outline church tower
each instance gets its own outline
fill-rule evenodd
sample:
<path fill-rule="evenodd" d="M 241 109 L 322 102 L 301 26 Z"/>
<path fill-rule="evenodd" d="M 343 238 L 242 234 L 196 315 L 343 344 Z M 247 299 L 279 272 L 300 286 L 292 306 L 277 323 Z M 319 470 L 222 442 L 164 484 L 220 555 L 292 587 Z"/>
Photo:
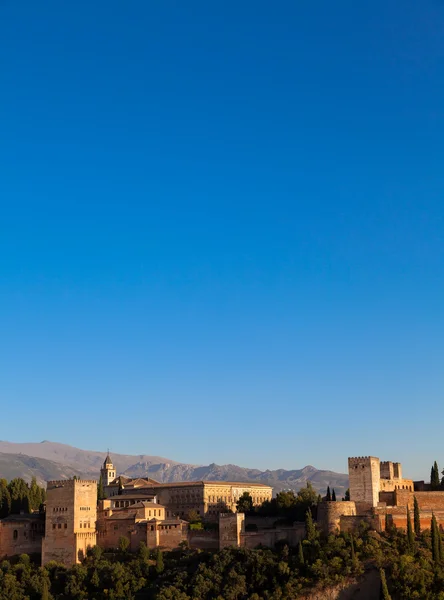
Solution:
<path fill-rule="evenodd" d="M 101 474 L 103 486 L 105 488 L 113 482 L 116 477 L 116 471 L 114 466 L 108 453 L 101 470 Z"/>

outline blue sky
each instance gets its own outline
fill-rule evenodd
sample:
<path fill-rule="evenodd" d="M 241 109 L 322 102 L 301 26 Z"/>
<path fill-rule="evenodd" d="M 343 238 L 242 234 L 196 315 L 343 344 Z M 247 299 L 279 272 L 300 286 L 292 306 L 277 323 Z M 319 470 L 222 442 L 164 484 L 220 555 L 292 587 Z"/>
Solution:
<path fill-rule="evenodd" d="M 231 463 L 260 468 L 299 468 L 306 464 L 345 471 L 347 456 L 371 454 L 403 462 L 405 475 L 427 478 L 432 460 L 444 461 L 442 441 L 444 332 L 444 178 L 444 4 L 438 0 L 354 2 L 200 2 L 103 1 L 70 3 L 1 0 L 0 5 L 0 393 L 3 410 L 0 438 L 12 441 L 56 440 L 85 448 L 160 455 L 190 463 Z"/>

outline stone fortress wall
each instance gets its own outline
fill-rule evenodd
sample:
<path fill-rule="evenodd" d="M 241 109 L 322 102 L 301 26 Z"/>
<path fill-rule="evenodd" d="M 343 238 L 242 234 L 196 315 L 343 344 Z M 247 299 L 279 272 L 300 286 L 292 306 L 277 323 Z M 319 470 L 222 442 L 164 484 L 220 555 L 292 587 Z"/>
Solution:
<path fill-rule="evenodd" d="M 420 509 L 421 525 L 422 529 L 429 529 L 432 513 L 437 517 L 438 523 L 444 525 L 444 492 L 416 491 L 413 480 L 402 478 L 402 467 L 400 463 L 388 461 L 381 462 L 379 458 L 370 456 L 348 458 L 350 502 L 324 502 L 318 508 L 318 523 L 325 533 L 330 533 L 336 531 L 354 531 L 364 520 L 371 527 L 380 531 L 384 530 L 387 522 L 401 528 L 405 528 L 407 520 L 407 507 L 413 512 L 413 502 L 416 495 Z"/>

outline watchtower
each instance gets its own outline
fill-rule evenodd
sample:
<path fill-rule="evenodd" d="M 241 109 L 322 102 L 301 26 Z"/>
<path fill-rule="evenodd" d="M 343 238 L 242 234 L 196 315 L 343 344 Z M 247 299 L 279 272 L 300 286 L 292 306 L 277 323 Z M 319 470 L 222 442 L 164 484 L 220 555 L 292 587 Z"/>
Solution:
<path fill-rule="evenodd" d="M 86 553 L 87 548 L 96 546 L 97 494 L 97 481 L 91 480 L 63 480 L 47 482 L 47 488 L 45 534 L 42 545 L 42 566 L 51 561 L 59 562 L 69 567 L 79 562 Z"/>
<path fill-rule="evenodd" d="M 380 462 L 379 458 L 369 456 L 365 457 L 353 457 L 348 459 L 350 496 L 350 500 L 355 502 L 357 506 L 357 512 L 364 511 L 376 507 L 379 501 L 380 481 Z"/>

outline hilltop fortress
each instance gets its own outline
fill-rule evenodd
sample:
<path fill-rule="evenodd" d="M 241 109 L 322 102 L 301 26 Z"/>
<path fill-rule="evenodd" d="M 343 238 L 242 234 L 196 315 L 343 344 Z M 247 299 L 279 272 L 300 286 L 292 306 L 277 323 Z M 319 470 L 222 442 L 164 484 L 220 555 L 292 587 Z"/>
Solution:
<path fill-rule="evenodd" d="M 318 522 L 324 532 L 349 531 L 356 529 L 362 521 L 366 522 L 374 529 L 378 531 L 384 531 L 387 525 L 405 529 L 407 521 L 407 510 L 412 511 L 412 517 L 415 496 L 419 506 L 421 529 L 429 529 L 433 513 L 440 526 L 444 526 L 444 491 L 431 491 L 430 486 L 422 481 L 414 482 L 412 480 L 403 478 L 401 464 L 396 462 L 381 462 L 379 458 L 370 456 L 348 458 L 350 501 L 336 502 L 324 502 L 318 506 Z"/>
<path fill-rule="evenodd" d="M 48 482 L 45 513 L 12 515 L 0 520 L 0 558 L 24 553 L 41 555 L 43 565 L 55 561 L 69 566 L 81 561 L 89 548 L 98 545 L 105 549 L 115 549 L 122 537 L 128 538 L 130 550 L 135 551 L 142 541 L 150 548 L 176 549 L 184 542 L 192 548 L 219 549 L 229 546 L 256 547 L 260 544 L 272 547 L 279 541 L 294 545 L 306 535 L 304 522 L 277 526 L 273 520 L 261 517 L 246 517 L 253 530 L 245 529 L 245 514 L 236 512 L 236 503 L 245 491 L 251 495 L 254 506 L 272 498 L 272 487 L 261 484 L 215 481 L 202 481 L 163 483 L 147 478 L 131 479 L 117 476 L 111 458 L 107 455 L 101 471 L 105 499 L 97 501 L 98 484 L 96 480 L 64 480 Z M 440 527 L 444 527 L 444 491 L 431 491 L 429 485 L 403 478 L 400 462 L 381 462 L 378 458 L 369 456 L 348 458 L 350 500 L 344 501 L 329 501 L 325 499 L 317 505 L 317 525 L 325 534 L 358 529 L 364 520 L 373 530 L 384 531 L 388 525 L 406 529 L 407 511 L 413 511 L 414 498 L 419 502 L 421 529 L 429 529 L 433 513 Z M 197 519 L 214 524 L 205 530 L 192 529 L 188 522 Z"/>

